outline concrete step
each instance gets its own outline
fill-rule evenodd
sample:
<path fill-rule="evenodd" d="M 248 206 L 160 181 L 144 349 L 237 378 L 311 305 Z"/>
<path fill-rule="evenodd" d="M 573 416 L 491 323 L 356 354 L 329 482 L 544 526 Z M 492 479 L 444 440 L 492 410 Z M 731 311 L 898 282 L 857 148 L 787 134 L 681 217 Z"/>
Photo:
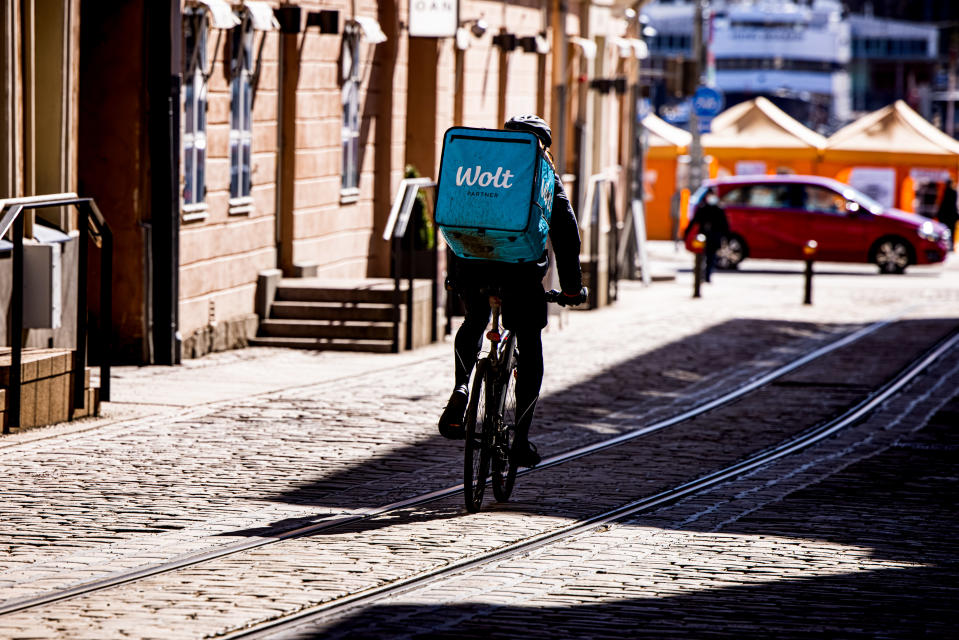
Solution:
<path fill-rule="evenodd" d="M 270 314 L 272 319 L 321 320 L 384 322 L 392 322 L 395 312 L 393 305 L 381 305 L 369 303 L 326 302 L 282 301 L 278 300 L 273 303 Z"/>
<path fill-rule="evenodd" d="M 256 344 L 297 348 L 391 352 L 393 347 L 395 318 L 400 320 L 399 340 L 405 343 L 405 306 L 409 284 L 407 280 L 401 281 L 399 297 L 395 291 L 395 281 L 389 278 L 338 279 L 320 278 L 286 278 L 280 280 L 273 293 L 267 320 L 261 320 L 258 337 L 250 344 Z M 413 284 L 415 318 L 412 344 L 419 346 L 430 343 L 430 305 L 432 281 L 418 278 Z"/>
<path fill-rule="evenodd" d="M 368 340 L 348 340 L 321 338 L 275 337 L 257 337 L 250 340 L 250 346 L 262 346 L 292 348 L 316 350 L 346 351 L 380 353 L 392 353 L 392 341 Z"/>
<path fill-rule="evenodd" d="M 343 339 L 378 340 L 392 341 L 394 327 L 392 323 L 377 323 L 356 321 L 304 320 L 282 319 L 268 319 L 260 323 L 259 336 L 266 337 L 281 337 Z"/>
<path fill-rule="evenodd" d="M 315 278 L 282 279 L 276 291 L 275 301 L 294 301 L 390 304 L 394 304 L 394 280 L 387 278 L 355 280 L 334 280 Z M 418 280 L 413 284 L 417 291 L 424 290 L 427 294 L 431 285 L 430 280 Z M 404 279 L 401 283 L 401 290 L 406 291 L 407 283 Z"/>

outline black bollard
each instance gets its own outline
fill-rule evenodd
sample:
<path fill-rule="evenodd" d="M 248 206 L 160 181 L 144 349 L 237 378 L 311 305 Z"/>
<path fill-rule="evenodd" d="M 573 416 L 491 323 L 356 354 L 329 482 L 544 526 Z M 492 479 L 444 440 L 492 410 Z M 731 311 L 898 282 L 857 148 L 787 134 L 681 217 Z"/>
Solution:
<path fill-rule="evenodd" d="M 701 298 L 701 285 L 703 273 L 703 268 L 705 241 L 705 236 L 699 233 L 695 238 L 692 244 L 695 251 L 694 268 L 694 275 L 693 298 Z"/>
<path fill-rule="evenodd" d="M 809 240 L 803 248 L 803 252 L 806 258 L 805 263 L 805 291 L 803 304 L 808 305 L 812 305 L 812 289 L 813 267 L 814 257 L 819 243 L 814 240 Z"/>

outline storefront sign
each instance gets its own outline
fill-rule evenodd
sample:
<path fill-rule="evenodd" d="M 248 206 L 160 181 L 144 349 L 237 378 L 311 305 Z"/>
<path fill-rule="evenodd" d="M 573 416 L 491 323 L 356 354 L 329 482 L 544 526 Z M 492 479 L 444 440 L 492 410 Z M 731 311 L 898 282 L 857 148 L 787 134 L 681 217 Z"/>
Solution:
<path fill-rule="evenodd" d="M 896 187 L 896 172 L 895 168 L 873 167 L 856 167 L 851 170 L 848 182 L 851 186 L 877 201 L 885 207 L 891 207 L 895 205 Z"/>
<path fill-rule="evenodd" d="M 454 37 L 458 26 L 459 0 L 410 0 L 409 7 L 409 35 L 415 37 Z"/>
<path fill-rule="evenodd" d="M 766 174 L 766 163 L 762 161 L 737 161 L 735 164 L 735 175 L 762 175 Z"/>

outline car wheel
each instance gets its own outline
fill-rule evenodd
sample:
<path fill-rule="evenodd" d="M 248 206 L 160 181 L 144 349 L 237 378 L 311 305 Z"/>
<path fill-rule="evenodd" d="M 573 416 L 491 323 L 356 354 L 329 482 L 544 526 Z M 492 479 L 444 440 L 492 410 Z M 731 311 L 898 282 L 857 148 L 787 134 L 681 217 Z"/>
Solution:
<path fill-rule="evenodd" d="M 723 238 L 719 248 L 716 253 L 716 259 L 715 266 L 720 269 L 736 269 L 746 256 L 746 247 L 744 241 L 738 236 L 733 235 Z"/>
<path fill-rule="evenodd" d="M 880 241 L 876 246 L 873 253 L 873 262 L 878 266 L 880 273 L 889 274 L 902 274 L 911 262 L 912 248 L 905 240 L 897 238 L 887 238 Z"/>

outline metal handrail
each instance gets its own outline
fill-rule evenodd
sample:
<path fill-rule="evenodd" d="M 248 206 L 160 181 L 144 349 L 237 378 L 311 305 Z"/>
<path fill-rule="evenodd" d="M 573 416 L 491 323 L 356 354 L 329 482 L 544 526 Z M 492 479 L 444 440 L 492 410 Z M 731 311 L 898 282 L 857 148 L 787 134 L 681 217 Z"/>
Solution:
<path fill-rule="evenodd" d="M 79 214 L 78 226 L 81 232 L 85 230 L 101 250 L 100 298 L 100 396 L 105 402 L 110 400 L 110 351 L 108 347 L 112 331 L 112 263 L 113 237 L 108 225 L 92 198 L 82 198 L 73 193 L 65 193 L 0 200 L 0 238 L 12 228 L 13 256 L 13 277 L 11 297 L 11 362 L 8 391 L 10 396 L 8 417 L 3 427 L 3 434 L 10 433 L 12 426 L 19 428 L 21 416 L 21 376 L 23 320 L 24 224 L 23 211 L 52 207 L 76 206 Z M 77 291 L 76 355 L 73 366 L 74 384 L 74 408 L 85 408 L 85 370 L 87 359 L 87 309 L 86 282 L 88 254 L 87 242 L 82 233 L 79 244 Z"/>
<path fill-rule="evenodd" d="M 414 262 L 413 237 L 409 231 L 412 208 L 419 190 L 423 189 L 428 195 L 430 189 L 435 189 L 437 183 L 430 178 L 408 178 L 400 181 L 382 238 L 391 242 L 391 267 L 394 280 L 394 305 L 402 298 L 400 269 L 401 262 L 405 262 L 407 273 L 406 312 L 406 324 L 405 339 L 406 349 L 412 349 L 413 336 Z M 438 310 L 437 306 L 438 294 L 438 269 L 434 269 L 431 279 L 432 283 L 431 298 L 431 339 L 435 341 L 437 337 Z M 394 313 L 393 352 L 399 352 L 399 313 Z M 438 237 L 433 249 L 435 265 L 439 243 Z"/>
<path fill-rule="evenodd" d="M 579 211 L 578 221 L 581 233 L 588 236 L 588 246 L 583 247 L 588 253 L 589 261 L 598 263 L 600 252 L 600 239 L 604 231 L 609 232 L 606 261 L 608 278 L 607 292 L 610 301 L 615 300 L 620 276 L 619 265 L 616 260 L 623 237 L 618 219 L 615 189 L 615 183 L 620 167 L 614 166 L 588 177 L 582 204 Z M 590 283 L 590 306 L 595 306 L 598 293 L 596 283 Z"/>

